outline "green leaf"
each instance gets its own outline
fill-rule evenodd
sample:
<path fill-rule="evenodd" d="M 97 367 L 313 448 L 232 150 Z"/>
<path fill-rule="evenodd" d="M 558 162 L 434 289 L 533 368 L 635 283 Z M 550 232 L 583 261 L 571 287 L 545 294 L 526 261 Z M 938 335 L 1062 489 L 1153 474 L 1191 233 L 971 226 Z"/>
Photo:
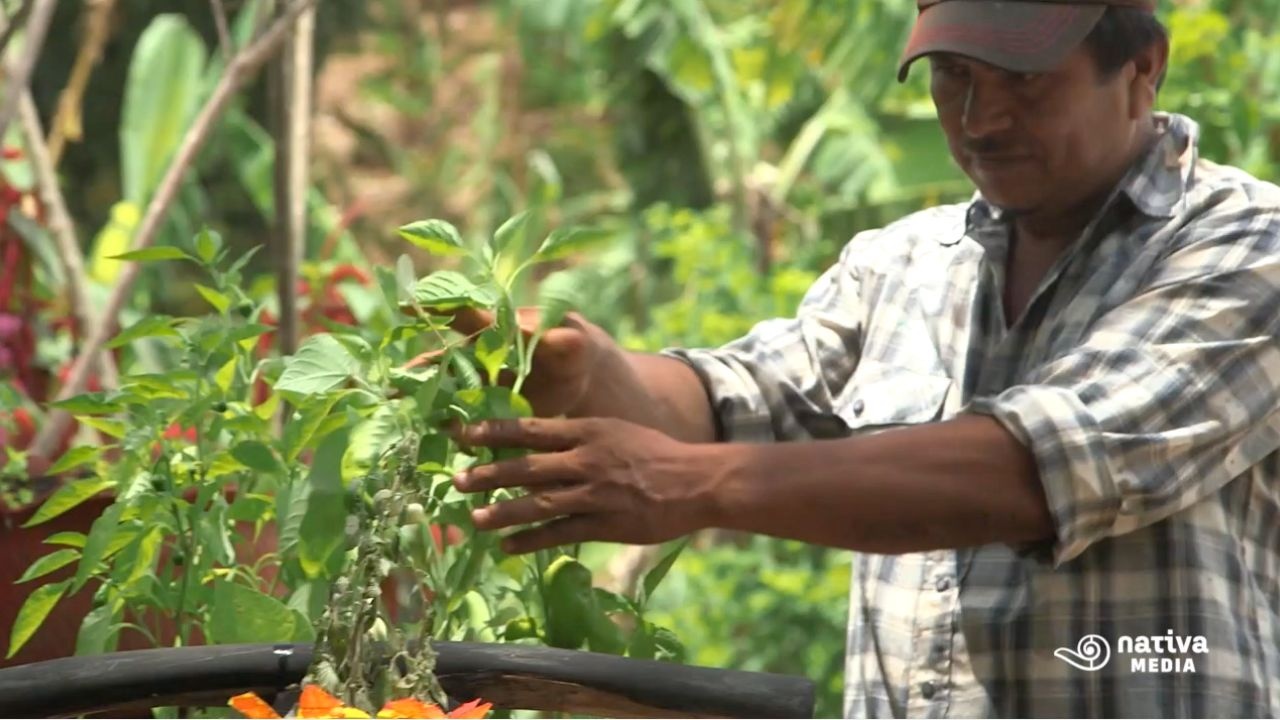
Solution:
<path fill-rule="evenodd" d="M 82 416 L 75 418 L 80 422 L 93 428 L 104 434 L 117 439 L 124 438 L 128 431 L 128 427 L 123 421 L 89 416 Z"/>
<path fill-rule="evenodd" d="M 653 627 L 652 637 L 656 650 L 654 659 L 679 664 L 685 664 L 687 654 L 683 644 L 672 631 L 664 627 Z"/>
<path fill-rule="evenodd" d="M 469 590 L 464 597 L 464 604 L 468 624 L 472 635 L 479 642 L 493 642 L 497 639 L 492 627 L 493 615 L 488 602 L 484 595 L 475 590 Z"/>
<path fill-rule="evenodd" d="M 64 410 L 74 415 L 104 415 L 113 414 L 123 410 L 123 404 L 113 399 L 108 401 L 108 396 L 101 392 L 94 392 L 71 397 L 61 401 L 51 403 L 50 407 Z"/>
<path fill-rule="evenodd" d="M 141 538 L 138 542 L 138 550 L 133 560 L 133 567 L 125 582 L 126 586 L 131 586 L 153 570 L 153 566 L 164 540 L 164 528 L 155 524 Z"/>
<path fill-rule="evenodd" d="M 267 519 L 275 499 L 271 494 L 239 494 L 230 506 L 228 512 L 228 517 L 239 522 L 255 523 Z"/>
<path fill-rule="evenodd" d="M 234 276 L 264 247 L 261 243 L 252 247 L 239 258 L 228 268 L 226 276 Z"/>
<path fill-rule="evenodd" d="M 483 381 L 471 360 L 463 353 L 451 349 L 447 354 L 454 371 L 455 377 L 464 389 L 478 389 L 483 387 Z"/>
<path fill-rule="evenodd" d="M 221 314 L 225 314 L 231 306 L 231 299 L 224 294 L 216 290 L 197 283 L 194 286 L 201 296 L 207 301 Z"/>
<path fill-rule="evenodd" d="M 80 551 L 74 549 L 64 548 L 53 552 L 40 558 L 30 565 L 24 573 L 15 583 L 19 584 L 42 577 L 66 566 L 78 560 L 80 556 Z"/>
<path fill-rule="evenodd" d="M 239 355 L 233 355 L 215 374 L 215 383 L 223 393 L 228 393 L 234 380 L 239 360 Z"/>
<path fill-rule="evenodd" d="M 196 260 L 187 253 L 178 248 L 170 246 L 155 246 L 127 252 L 106 259 L 140 262 L 154 262 L 180 260 Z"/>
<path fill-rule="evenodd" d="M 414 288 L 414 299 L 421 306 L 439 311 L 447 311 L 465 307 L 493 308 L 501 296 L 500 291 L 491 284 L 478 285 L 461 273 L 448 270 L 437 271 L 417 282 Z"/>
<path fill-rule="evenodd" d="M 60 475 L 89 463 L 96 462 L 103 452 L 112 446 L 95 447 L 91 446 L 80 446 L 71 449 L 66 453 L 46 472 L 50 475 Z"/>
<path fill-rule="evenodd" d="M 73 531 L 63 531 L 50 536 L 43 541 L 45 544 L 56 545 L 61 545 L 76 548 L 83 548 L 86 540 L 86 534 Z"/>
<path fill-rule="evenodd" d="M 32 591 L 18 612 L 11 631 L 10 643 L 7 658 L 12 658 L 28 642 L 51 612 L 67 590 L 70 584 L 70 579 L 58 583 L 42 586 Z"/>
<path fill-rule="evenodd" d="M 97 565 L 106 557 L 107 552 L 119 529 L 119 520 L 125 508 L 124 504 L 116 503 L 106 509 L 91 527 L 73 584 L 73 592 L 78 591 L 97 569 Z"/>
<path fill-rule="evenodd" d="M 215 644 L 253 644 L 291 641 L 294 637 L 296 620 L 294 612 L 281 601 L 258 590 L 224 580 L 216 580 L 214 589 L 209 631 Z"/>
<path fill-rule="evenodd" d="M 344 540 L 346 513 L 341 475 L 341 466 L 348 442 L 347 433 L 338 430 L 325 439 L 317 450 L 308 481 L 310 488 L 310 495 L 299 532 L 299 560 L 304 573 L 310 578 L 319 577 L 333 554 L 341 550 Z"/>
<path fill-rule="evenodd" d="M 155 17 L 145 29 L 134 47 L 123 95 L 120 128 L 120 152 L 124 199 L 144 206 L 152 195 L 189 125 L 202 95 L 201 76 L 208 54 L 205 43 L 180 13 L 167 13 Z"/>
<path fill-rule="evenodd" d="M 285 360 L 285 369 L 275 385 L 277 391 L 310 395 L 326 393 L 341 387 L 358 369 L 358 363 L 340 342 L 327 333 L 309 337 L 295 355 Z"/>
<path fill-rule="evenodd" d="M 535 259 L 542 262 L 562 259 L 574 253 L 583 251 L 604 243 L 615 237 L 615 233 L 609 230 L 577 227 L 571 227 L 556 230 L 551 233 L 535 253 Z"/>
<path fill-rule="evenodd" d="M 136 375 L 129 377 L 123 389 L 143 402 L 166 398 L 184 400 L 189 399 L 190 393 L 182 383 L 187 382 L 196 383 L 195 376 L 186 381 L 176 373 L 167 373 L 163 374 L 154 374 Z"/>
<path fill-rule="evenodd" d="M 414 289 L 417 283 L 417 278 L 412 259 L 407 255 L 401 255 L 397 260 L 395 272 L 397 302 L 407 302 L 412 300 Z"/>
<path fill-rule="evenodd" d="M 458 230 L 450 223 L 436 218 L 412 223 L 398 228 L 399 235 L 405 240 L 438 256 L 454 256 L 467 254 L 468 250 Z"/>
<path fill-rule="evenodd" d="M 179 337 L 179 333 L 172 327 L 173 317 L 157 315 L 145 317 L 120 333 L 105 345 L 109 350 L 123 347 L 137 340 L 152 337 Z"/>
<path fill-rule="evenodd" d="M 196 238 L 195 243 L 196 252 L 198 257 L 207 264 L 213 262 L 222 246 L 222 239 L 219 233 L 213 231 L 206 227 L 202 229 Z"/>
<path fill-rule="evenodd" d="M 336 404 L 346 396 L 346 391 L 325 395 L 305 401 L 297 408 L 302 417 L 292 422 L 285 429 L 285 462 L 291 464 L 295 462 L 303 450 L 307 449 L 318 437 L 323 437 L 320 431 Z"/>
<path fill-rule="evenodd" d="M 475 346 L 475 356 L 485 370 L 491 384 L 496 384 L 503 365 L 511 350 L 511 345 L 508 341 L 506 332 L 497 327 L 492 327 L 482 333 Z"/>
<path fill-rule="evenodd" d="M 651 624 L 642 622 L 632 633 L 626 652 L 627 656 L 639 659 L 653 659 L 656 651 L 656 646 L 650 632 Z"/>
<path fill-rule="evenodd" d="M 533 417 L 533 411 L 527 399 L 516 393 L 510 388 L 501 386 L 485 386 L 457 391 L 453 398 L 456 404 L 466 411 L 468 418 L 472 421 L 479 419 L 504 419 Z"/>
<path fill-rule="evenodd" d="M 389 378 L 393 386 L 404 395 L 413 395 L 426 384 L 431 382 L 439 377 L 440 371 L 439 366 L 432 365 L 408 370 L 400 368 L 392 368 L 389 373 Z"/>
<path fill-rule="evenodd" d="M 205 512 L 198 529 L 199 542 L 210 555 L 211 561 L 216 565 L 224 566 L 233 564 L 235 560 L 235 550 L 231 537 L 231 527 L 227 517 L 228 506 L 219 502 L 213 509 Z"/>
<path fill-rule="evenodd" d="M 283 470 L 283 467 L 270 448 L 262 442 L 250 440 L 241 442 L 232 448 L 231 453 L 235 459 L 250 469 L 265 473 L 277 473 Z"/>
<path fill-rule="evenodd" d="M 58 489 L 22 527 L 27 528 L 32 527 L 53 519 L 63 514 L 116 485 L 114 481 L 98 479 L 90 479 L 66 484 Z"/>
<path fill-rule="evenodd" d="M 279 524 L 279 538 L 278 542 L 279 552 L 283 555 L 288 555 L 298 544 L 301 525 L 306 513 L 311 493 L 311 484 L 306 481 L 292 483 L 282 488 L 276 495 L 275 513 Z"/>
<path fill-rule="evenodd" d="M 342 461 L 341 473 L 343 478 L 350 478 L 369 472 L 378 458 L 399 436 L 396 411 L 393 405 L 383 404 L 370 417 L 359 424 L 352 431 Z"/>
<path fill-rule="evenodd" d="M 691 535 L 675 543 L 667 553 L 661 558 L 657 564 L 645 574 L 642 583 L 642 594 L 638 602 L 643 606 L 647 602 L 691 540 Z"/>
<path fill-rule="evenodd" d="M 531 215 L 531 211 L 524 211 L 512 217 L 502 224 L 495 233 L 491 247 L 495 254 L 500 254 L 510 247 L 513 242 L 517 243 L 517 247 L 525 241 L 529 222 Z"/>
<path fill-rule="evenodd" d="M 118 619 L 115 612 L 109 603 L 96 607 L 86 615 L 81 624 L 77 637 L 75 655 L 80 656 L 91 656 L 104 654 L 114 649 L 113 637 L 119 631 L 115 626 Z"/>
<path fill-rule="evenodd" d="M 558 272 L 549 276 L 540 284 L 537 303 L 540 310 L 539 330 L 544 330 L 559 326 L 568 312 L 584 305 L 579 291 L 580 281 L 570 272 Z"/>

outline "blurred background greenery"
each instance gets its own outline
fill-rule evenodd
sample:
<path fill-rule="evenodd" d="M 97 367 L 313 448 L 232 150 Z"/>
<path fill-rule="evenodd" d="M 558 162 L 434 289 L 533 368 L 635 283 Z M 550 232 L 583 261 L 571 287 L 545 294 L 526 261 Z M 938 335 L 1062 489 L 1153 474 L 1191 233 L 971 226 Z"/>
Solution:
<path fill-rule="evenodd" d="M 852 234 L 923 207 L 966 198 L 972 190 L 948 158 L 920 70 L 904 86 L 893 82 L 896 58 L 915 10 L 907 0 L 324 0 L 319 8 L 312 187 L 306 257 L 309 264 L 336 261 L 391 265 L 400 251 L 392 229 L 415 218 L 443 217 L 481 238 L 512 213 L 538 205 L 553 223 L 588 222 L 616 230 L 610 249 L 574 267 L 589 295 L 586 314 L 634 349 L 717 345 L 744 333 L 758 320 L 791 313 L 806 288 Z M 207 0 L 127 0 L 115 4 L 104 47 L 83 97 L 83 138 L 67 145 L 58 167 L 92 270 L 106 281 L 114 270 L 102 257 L 120 252 L 176 143 L 218 70 L 218 37 Z M 655 621 L 677 631 L 694 663 L 806 675 L 821 684 L 819 716 L 838 715 L 849 572 L 847 555 L 776 540 L 708 535 L 682 556 L 654 603 Z M 1159 104 L 1201 122 L 1206 156 L 1275 180 L 1280 160 L 1280 38 L 1275 31 L 1280 0 L 1184 0 L 1162 3 L 1161 13 L 1173 35 L 1172 67 Z M 205 222 L 245 248 L 269 240 L 272 220 L 272 142 L 267 83 L 259 81 L 228 112 L 183 188 L 159 243 L 178 244 Z M 86 33 L 89 2 L 62 1 L 32 85 L 45 122 L 51 121 Z M 201 302 L 186 283 L 146 274 L 130 313 L 202 311 Z M 587 553 L 603 576 L 611 573 L 619 548 L 602 546 Z M 226 0 L 229 13 L 251 17 L 253 0 Z M 271 284 L 270 253 L 260 253 L 262 283 Z"/>

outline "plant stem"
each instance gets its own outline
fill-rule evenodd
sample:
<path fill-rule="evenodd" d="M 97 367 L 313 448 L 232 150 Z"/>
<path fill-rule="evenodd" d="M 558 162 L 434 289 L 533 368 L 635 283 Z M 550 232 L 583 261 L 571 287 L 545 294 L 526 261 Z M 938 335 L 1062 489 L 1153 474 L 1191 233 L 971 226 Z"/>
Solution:
<path fill-rule="evenodd" d="M 187 170 L 204 144 L 222 112 L 245 81 L 272 56 L 284 40 L 287 32 L 298 15 L 320 0 L 294 0 L 265 33 L 232 59 L 217 86 L 185 135 L 156 193 L 148 206 L 136 235 L 131 251 L 148 247 L 153 243 L 174 200 Z M 102 349 L 112 331 L 112 327 L 141 269 L 136 262 L 127 262 L 106 303 L 105 310 L 71 367 L 68 378 L 55 400 L 64 400 L 82 392 L 87 384 L 90 362 Z M 63 431 L 71 419 L 69 413 L 59 409 L 50 415 L 44 427 L 30 446 L 29 455 L 48 459 Z"/>
<path fill-rule="evenodd" d="M 181 646 L 187 646 L 186 607 L 186 601 L 190 575 L 195 564 L 195 559 L 193 549 L 183 525 L 182 513 L 176 497 L 172 499 L 172 507 L 179 540 L 182 544 L 181 550 L 185 559 L 182 569 L 182 576 L 179 593 L 179 599 L 175 619 L 178 629 L 178 638 Z"/>
<path fill-rule="evenodd" d="M 220 47 L 224 59 L 230 60 L 233 53 L 233 48 L 229 30 L 227 16 L 223 0 L 211 0 L 211 9 L 214 19 Z"/>
<path fill-rule="evenodd" d="M 110 19 L 116 0 L 86 0 L 88 17 L 85 23 L 85 29 L 77 56 L 66 85 L 59 96 L 57 112 L 51 123 L 48 142 L 51 165 L 55 168 L 59 163 L 63 148 L 67 140 L 78 141 L 82 138 L 82 104 L 84 93 L 94 66 L 100 58 L 110 33 Z"/>
<path fill-rule="evenodd" d="M 57 257 L 61 261 L 69 298 L 80 332 L 87 332 L 97 323 L 88 292 L 84 259 L 75 228 L 59 186 L 54 161 L 43 140 L 44 135 L 36 107 L 29 90 L 25 90 L 20 101 L 19 114 L 29 160 L 32 164 L 37 184 L 48 215 L 46 225 L 57 246 Z M 114 361 L 109 352 L 99 351 L 97 358 L 97 368 L 104 388 L 111 389 L 119 385 Z"/>
<path fill-rule="evenodd" d="M 23 23 L 33 4 L 33 0 L 23 0 L 23 4 L 19 8 L 16 13 L 11 16 L 6 15 L 3 19 L 4 27 L 2 32 L 0 32 L 0 54 L 1 56 L 19 26 Z M 0 0 L 0 7 L 2 7 L 2 0 Z"/>
<path fill-rule="evenodd" d="M 19 100 L 27 89 L 31 74 L 42 49 L 47 31 L 57 4 L 56 0 L 36 0 L 26 24 L 23 51 L 16 65 L 6 68 L 5 94 L 0 105 L 0 139 L 5 136 L 9 123 L 17 108 Z M 5 30 L 16 27 L 16 23 Z"/>

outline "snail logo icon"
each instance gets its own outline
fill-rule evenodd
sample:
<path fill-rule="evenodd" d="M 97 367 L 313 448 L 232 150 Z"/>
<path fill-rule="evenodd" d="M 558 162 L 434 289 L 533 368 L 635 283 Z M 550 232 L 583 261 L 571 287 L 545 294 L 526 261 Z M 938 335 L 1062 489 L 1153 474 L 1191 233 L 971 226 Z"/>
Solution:
<path fill-rule="evenodd" d="M 1094 672 L 1099 670 L 1106 666 L 1111 656 L 1111 649 L 1107 640 L 1099 635 L 1087 635 L 1080 639 L 1075 649 L 1067 648 L 1059 648 L 1053 652 L 1055 656 L 1079 670 Z"/>

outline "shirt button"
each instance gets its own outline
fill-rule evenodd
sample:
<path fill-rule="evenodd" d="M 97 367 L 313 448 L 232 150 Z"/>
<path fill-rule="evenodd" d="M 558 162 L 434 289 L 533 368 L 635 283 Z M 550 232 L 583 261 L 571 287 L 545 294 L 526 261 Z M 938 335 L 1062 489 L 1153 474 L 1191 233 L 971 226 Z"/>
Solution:
<path fill-rule="evenodd" d="M 860 416 L 864 412 L 865 408 L 865 402 L 861 399 L 856 399 L 852 407 L 854 414 Z"/>
<path fill-rule="evenodd" d="M 952 578 L 949 576 L 943 576 L 938 578 L 935 585 L 937 591 L 941 593 L 949 590 L 952 586 Z"/>
<path fill-rule="evenodd" d="M 925 681 L 920 686 L 920 692 L 923 698 L 927 700 L 932 698 L 936 694 L 937 688 L 934 682 L 930 681 Z"/>

